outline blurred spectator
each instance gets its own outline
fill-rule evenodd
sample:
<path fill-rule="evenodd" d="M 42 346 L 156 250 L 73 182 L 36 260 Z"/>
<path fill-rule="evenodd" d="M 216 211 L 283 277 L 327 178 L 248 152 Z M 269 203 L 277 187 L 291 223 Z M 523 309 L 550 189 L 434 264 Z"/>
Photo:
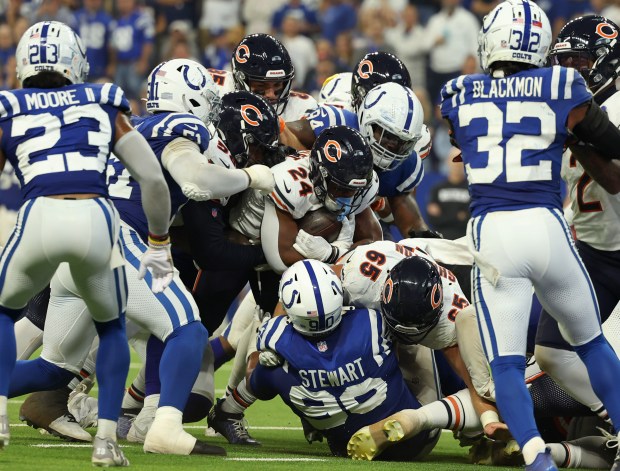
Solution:
<path fill-rule="evenodd" d="M 430 18 L 426 30 L 426 46 L 429 53 L 429 66 L 426 84 L 433 104 L 438 102 L 441 89 L 446 82 L 462 74 L 467 74 L 475 72 L 477 64 L 478 35 L 480 26 L 476 17 L 470 12 L 460 6 L 461 0 L 441 0 L 442 9 Z"/>
<path fill-rule="evenodd" d="M 103 0 L 83 0 L 83 8 L 76 12 L 76 18 L 78 26 L 78 32 L 87 50 L 87 57 L 90 65 L 89 80 L 93 81 L 105 76 L 112 77 L 112 69 L 108 70 L 110 62 L 110 47 L 111 27 L 113 20 L 111 16 L 103 9 Z"/>
<path fill-rule="evenodd" d="M 17 17 L 13 25 L 13 42 L 16 46 L 19 41 L 30 25 L 28 21 L 25 17 Z"/>
<path fill-rule="evenodd" d="M 601 14 L 605 17 L 617 24 L 620 24 L 620 0 L 611 0 L 606 7 L 602 10 Z"/>
<path fill-rule="evenodd" d="M 42 21 L 59 21 L 66 24 L 72 28 L 76 28 L 76 21 L 74 16 L 70 9 L 65 6 L 61 0 L 42 0 L 40 3 L 36 2 L 32 2 L 34 8 L 35 4 L 37 7 L 32 10 L 28 19 L 32 25 L 33 24 Z"/>
<path fill-rule="evenodd" d="M 15 44 L 13 40 L 11 29 L 7 24 L 0 24 L 0 89 L 4 90 L 17 88 L 18 84 L 16 76 Z"/>
<path fill-rule="evenodd" d="M 316 67 L 318 60 L 316 48 L 314 42 L 309 38 L 301 34 L 303 26 L 303 20 L 300 20 L 296 11 L 292 11 L 282 20 L 282 35 L 280 39 L 282 43 L 289 53 L 295 69 L 295 77 L 292 85 L 294 89 L 299 89 L 304 87 L 309 72 Z"/>
<path fill-rule="evenodd" d="M 183 20 L 175 20 L 169 24 L 168 30 L 168 34 L 162 47 L 162 51 L 160 61 L 176 58 L 190 58 L 199 62 L 198 57 L 198 51 L 192 29 L 191 22 Z"/>
<path fill-rule="evenodd" d="M 368 10 L 365 14 L 361 15 L 360 24 L 362 34 L 354 40 L 354 63 L 359 62 L 366 53 L 381 51 L 388 52 L 395 54 L 394 48 L 385 41 L 385 28 L 382 18 L 372 14 Z"/>
<path fill-rule="evenodd" d="M 448 172 L 446 180 L 437 184 L 431 189 L 427 205 L 428 222 L 432 228 L 442 233 L 444 238 L 452 240 L 459 238 L 465 235 L 468 221 L 470 216 L 469 208 L 470 198 L 462 162 L 452 162 L 452 156 L 458 153 L 453 151 L 449 157 Z"/>
<path fill-rule="evenodd" d="M 563 26 L 571 19 L 592 11 L 590 0 L 551 0 L 550 8 L 547 12 L 552 25 L 553 35 L 554 39 L 556 37 Z"/>
<path fill-rule="evenodd" d="M 481 20 L 503 0 L 472 0 L 470 10 Z"/>
<path fill-rule="evenodd" d="M 339 35 L 344 32 L 348 32 L 354 29 L 357 23 L 357 13 L 353 5 L 351 0 L 323 0 L 321 4 L 319 22 L 321 26 L 322 36 L 331 42 L 334 43 Z"/>
<path fill-rule="evenodd" d="M 318 100 L 320 91 L 325 80 L 336 73 L 337 73 L 336 67 L 333 61 L 329 59 L 321 59 L 318 63 L 314 71 L 310 76 L 305 88 L 307 92 L 311 94 L 314 98 Z"/>
<path fill-rule="evenodd" d="M 203 62 L 206 68 L 224 69 L 229 65 L 232 53 L 232 49 L 229 43 L 227 31 L 223 30 L 211 31 L 210 38 L 211 38 L 203 53 Z"/>
<path fill-rule="evenodd" d="M 164 18 L 165 22 L 162 26 L 164 30 L 169 28 L 169 25 L 176 21 L 186 21 L 193 27 L 197 26 L 199 17 L 196 2 L 193 0 L 150 0 L 149 5 L 157 12 L 158 18 Z"/>
<path fill-rule="evenodd" d="M 401 20 L 397 26 L 386 31 L 385 36 L 387 44 L 394 48 L 396 54 L 403 62 L 409 71 L 412 79 L 412 84 L 417 87 L 425 87 L 426 81 L 426 63 L 425 32 L 424 28 L 419 22 L 418 11 L 416 7 L 412 5 L 407 5 L 402 13 Z"/>
<path fill-rule="evenodd" d="M 222 30 L 226 30 L 240 23 L 240 10 L 241 0 L 203 0 L 202 16 L 200 20 L 200 29 L 205 31 Z M 253 2 L 262 3 L 262 0 L 250 0 Z"/>
<path fill-rule="evenodd" d="M 407 0 L 363 0 L 360 8 L 361 14 L 365 14 L 369 13 L 381 19 L 384 24 L 389 27 L 394 27 L 398 22 L 400 16 L 408 3 Z"/>
<path fill-rule="evenodd" d="M 242 13 L 242 19 L 246 25 L 246 34 L 263 33 L 268 32 L 272 25 L 272 18 L 275 12 L 281 7 L 286 4 L 287 0 L 247 0 L 243 2 Z"/>
<path fill-rule="evenodd" d="M 138 7 L 135 0 L 116 0 L 118 18 L 114 23 L 112 37 L 112 43 L 116 56 L 114 75 L 114 80 L 125 92 L 129 98 L 140 98 L 139 94 L 142 84 L 150 70 L 150 61 L 153 50 L 154 28 L 153 16 Z"/>
<path fill-rule="evenodd" d="M 287 3 L 274 12 L 272 20 L 272 28 L 274 33 L 283 33 L 283 24 L 286 18 L 291 15 L 294 15 L 299 21 L 298 29 L 300 34 L 311 34 L 319 31 L 320 29 L 318 23 L 317 13 L 306 5 L 300 0 L 289 0 Z"/>

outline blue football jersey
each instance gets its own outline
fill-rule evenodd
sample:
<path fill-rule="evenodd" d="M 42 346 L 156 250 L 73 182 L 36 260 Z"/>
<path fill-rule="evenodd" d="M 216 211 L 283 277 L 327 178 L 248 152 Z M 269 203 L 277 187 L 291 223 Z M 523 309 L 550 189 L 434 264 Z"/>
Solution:
<path fill-rule="evenodd" d="M 328 127 L 336 125 L 345 125 L 353 128 L 359 131 L 359 124 L 357 115 L 353 112 L 334 105 L 320 104 L 313 112 L 306 115 L 306 118 L 309 122 L 314 132 L 315 136 L 318 136 L 322 131 Z"/>
<path fill-rule="evenodd" d="M 204 153 L 208 148 L 210 137 L 209 131 L 201 120 L 192 114 L 164 112 L 144 117 L 132 117 L 132 122 L 136 128 L 146 139 L 160 163 L 162 152 L 169 143 L 178 138 L 186 138 L 198 145 L 200 152 Z M 148 234 L 148 226 L 147 219 L 142 206 L 140 187 L 120 161 L 116 157 L 112 157 L 108 164 L 108 185 L 110 197 L 118 210 L 122 220 L 134 228 L 145 241 Z M 188 200 L 179 186 L 164 168 L 163 173 L 168 185 L 171 198 L 171 220 Z"/>
<path fill-rule="evenodd" d="M 452 122 L 454 137 L 461 149 L 467 175 L 471 197 L 471 212 L 474 217 L 490 211 L 515 210 L 535 207 L 562 208 L 560 189 L 560 171 L 563 149 L 568 133 L 566 126 L 568 114 L 573 108 L 590 100 L 592 96 L 580 74 L 573 69 L 555 66 L 550 68 L 529 69 L 504 78 L 495 78 L 485 75 L 462 76 L 447 83 L 442 90 L 441 114 Z"/>
<path fill-rule="evenodd" d="M 89 75 L 91 79 L 105 76 L 106 70 L 109 60 L 108 51 L 111 31 L 112 17 L 103 10 L 98 11 L 94 13 L 84 8 L 75 13 L 80 36 L 86 48 L 87 59 L 90 65 Z"/>
<path fill-rule="evenodd" d="M 346 444 L 352 434 L 362 427 L 373 423 L 403 409 L 421 407 L 405 385 L 391 342 L 384 335 L 384 325 L 380 314 L 374 310 L 356 309 L 345 314 L 339 327 L 325 338 L 317 339 L 306 337 L 297 332 L 284 316 L 271 319 L 261 327 L 257 343 L 258 350 L 272 349 L 286 360 L 281 367 L 271 369 L 260 367 L 255 370 L 251 378 L 251 387 L 258 398 L 267 400 L 279 394 L 286 404 L 297 414 L 326 436 L 330 448 L 335 455 L 346 454 Z"/>
<path fill-rule="evenodd" d="M 49 195 L 79 193 L 108 194 L 106 183 L 106 165 L 113 143 L 116 118 L 119 112 L 126 113 L 131 109 L 122 89 L 112 84 L 78 84 L 55 89 L 23 89 L 0 92 L 0 127 L 2 134 L 0 145 L 4 154 L 13 167 L 20 182 L 23 200 Z"/>

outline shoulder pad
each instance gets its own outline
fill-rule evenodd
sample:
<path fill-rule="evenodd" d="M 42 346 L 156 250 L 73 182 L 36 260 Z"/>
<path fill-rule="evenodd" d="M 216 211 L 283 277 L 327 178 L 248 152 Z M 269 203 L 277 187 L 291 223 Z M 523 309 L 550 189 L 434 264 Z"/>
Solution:
<path fill-rule="evenodd" d="M 276 206 L 283 211 L 290 213 L 294 219 L 298 219 L 304 216 L 311 206 L 310 197 L 314 192 L 313 186 L 310 182 L 306 159 L 302 158 L 289 157 L 284 161 L 272 167 L 272 171 L 275 181 L 275 187 L 269 196 Z"/>
<path fill-rule="evenodd" d="M 424 175 L 424 167 L 421 158 L 414 152 L 409 158 L 398 167 L 395 171 L 400 170 L 400 181 L 396 187 L 396 189 L 400 194 L 408 193 L 418 186 L 422 180 Z"/>
<path fill-rule="evenodd" d="M 236 164 L 224 142 L 217 136 L 215 136 L 205 153 L 209 163 L 225 168 L 230 169 L 236 168 Z"/>
<path fill-rule="evenodd" d="M 17 96 L 13 92 L 9 91 L 0 91 L 0 119 L 9 118 L 14 115 L 20 113 L 20 107 L 19 102 Z"/>
<path fill-rule="evenodd" d="M 95 93 L 95 97 L 100 104 L 113 106 L 125 113 L 130 112 L 130 104 L 122 89 L 116 85 L 111 83 L 97 84 L 87 84 L 84 88 L 90 88 Z"/>
<path fill-rule="evenodd" d="M 191 114 L 185 113 L 169 113 L 159 124 L 153 127 L 152 137 L 166 137 L 168 136 L 185 138 L 196 143 L 203 153 L 208 148 L 211 136 L 205 124 L 197 117 Z"/>

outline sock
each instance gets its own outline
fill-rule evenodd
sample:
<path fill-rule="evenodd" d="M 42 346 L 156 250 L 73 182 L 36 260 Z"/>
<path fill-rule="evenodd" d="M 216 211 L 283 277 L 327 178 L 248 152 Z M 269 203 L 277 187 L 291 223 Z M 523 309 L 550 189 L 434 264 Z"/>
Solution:
<path fill-rule="evenodd" d="M 111 439 L 116 442 L 117 441 L 117 437 L 116 433 L 117 429 L 117 422 L 115 421 L 99 418 L 98 421 L 96 436 L 100 438 Z"/>
<path fill-rule="evenodd" d="M 536 437 L 541 438 L 536 426 L 533 411 L 533 403 L 524 381 L 525 365 L 525 357 L 517 355 L 495 357 L 491 363 L 492 375 L 494 379 L 496 388 L 496 402 L 501 415 L 522 450 L 527 442 Z M 526 460 L 526 464 L 531 463 Z"/>
<path fill-rule="evenodd" d="M 241 414 L 257 400 L 247 389 L 245 378 L 241 382 L 224 401 L 222 404 L 222 410 L 227 413 L 237 414 Z"/>
<path fill-rule="evenodd" d="M 161 388 L 160 407 L 170 406 L 183 411 L 201 367 L 202 358 L 208 339 L 208 333 L 205 327 L 199 322 L 193 322 L 175 330 L 167 339 L 160 364 L 159 374 L 161 381 Z"/>
<path fill-rule="evenodd" d="M 422 407 L 418 410 L 425 425 L 424 429 L 450 429 L 456 431 L 482 431 L 482 426 L 478 416 L 473 407 L 471 400 L 469 391 L 464 389 L 439 401 L 435 401 Z"/>
<path fill-rule="evenodd" d="M 124 396 L 122 404 L 122 409 L 139 409 L 143 407 L 145 396 L 145 366 L 142 366 L 133 382 L 127 389 Z"/>
<path fill-rule="evenodd" d="M 14 331 L 14 321 L 20 314 L 22 310 L 11 310 L 0 306 L 0 396 L 8 396 L 10 383 L 13 370 L 15 366 L 16 358 L 16 341 Z"/>
<path fill-rule="evenodd" d="M 544 453 L 546 448 L 545 442 L 543 441 L 541 437 L 533 437 L 525 443 L 526 444 L 522 447 L 522 452 L 525 464 L 528 465 L 532 463 L 536 458 L 539 453 Z"/>
<path fill-rule="evenodd" d="M 214 371 L 218 370 L 221 365 L 227 362 L 235 356 L 234 352 L 230 353 L 225 349 L 222 343 L 222 337 L 216 337 L 209 341 L 214 355 Z"/>
<path fill-rule="evenodd" d="M 7 396 L 0 396 L 0 415 L 8 415 L 8 410 L 7 408 L 8 400 Z"/>
<path fill-rule="evenodd" d="M 145 369 L 145 395 L 160 394 L 161 390 L 160 372 L 161 366 L 161 360 L 165 346 L 163 342 L 151 334 L 147 342 Z"/>
<path fill-rule="evenodd" d="M 606 469 L 609 467 L 609 463 L 603 458 L 598 450 L 602 449 L 605 445 L 607 439 L 600 436 L 590 436 L 565 442 L 549 444 L 547 445 L 551 450 L 552 456 L 558 467 L 569 468 Z"/>
<path fill-rule="evenodd" d="M 16 351 L 18 360 L 26 360 L 42 345 L 43 331 L 38 327 L 29 319 L 25 316 L 15 323 Z"/>
<path fill-rule="evenodd" d="M 586 366 L 592 387 L 597 396 L 601 399 L 614 426 L 616 435 L 620 429 L 620 397 L 617 393 L 617 378 L 620 378 L 620 360 L 602 334 L 584 345 L 573 347 Z"/>
<path fill-rule="evenodd" d="M 107 322 L 95 322 L 100 341 L 100 345 L 97 357 L 96 367 L 98 374 L 99 392 L 98 396 L 99 400 L 99 423 L 103 419 L 116 423 L 120 414 L 125 382 L 128 373 L 130 360 L 129 349 L 126 338 L 124 316 L 123 314 L 121 318 Z"/>
<path fill-rule="evenodd" d="M 191 392 L 183 413 L 183 423 L 189 423 L 198 422 L 206 417 L 213 404 L 211 400 L 201 394 Z"/>
<path fill-rule="evenodd" d="M 15 397 L 32 392 L 58 389 L 68 385 L 74 377 L 72 373 L 40 357 L 33 360 L 18 361 L 12 374 L 10 384 L 9 397 Z"/>

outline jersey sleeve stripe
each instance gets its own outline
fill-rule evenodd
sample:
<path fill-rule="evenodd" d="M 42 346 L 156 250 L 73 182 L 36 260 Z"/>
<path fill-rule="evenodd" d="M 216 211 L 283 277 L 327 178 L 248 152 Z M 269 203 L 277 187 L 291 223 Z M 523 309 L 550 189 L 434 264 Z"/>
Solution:
<path fill-rule="evenodd" d="M 289 208 L 279 199 L 275 193 L 276 192 L 272 192 L 270 195 L 271 198 L 278 208 L 284 211 L 288 212 L 289 210 Z"/>
<path fill-rule="evenodd" d="M 100 103 L 104 104 L 109 103 L 110 103 L 110 93 L 112 88 L 112 84 L 110 83 L 106 83 L 101 87 L 101 92 Z"/>
<path fill-rule="evenodd" d="M 459 104 L 463 104 L 465 100 L 465 96 L 466 88 L 464 85 L 464 81 L 466 77 L 465 75 L 461 75 L 457 80 L 457 88 L 460 88 L 459 99 Z"/>
<path fill-rule="evenodd" d="M 13 114 L 13 108 L 9 99 L 10 94 L 7 92 L 0 92 L 0 117 L 6 117 Z"/>
<path fill-rule="evenodd" d="M 559 92 L 560 73 L 561 67 L 557 66 L 552 67 L 551 87 L 551 91 L 550 96 L 552 100 L 557 100 Z"/>
<path fill-rule="evenodd" d="M 424 174 L 423 167 L 421 164 L 421 159 L 417 159 L 415 171 L 404 181 L 399 185 L 395 188 L 400 192 L 404 192 L 408 189 L 412 189 L 416 187 L 422 179 Z"/>
<path fill-rule="evenodd" d="M 280 198 L 284 205 L 287 211 L 293 212 L 295 209 L 294 205 L 290 203 L 290 202 L 283 194 L 277 186 L 276 186 L 274 190 L 278 197 Z"/>
<path fill-rule="evenodd" d="M 264 345 L 272 350 L 277 351 L 276 345 L 278 341 L 282 335 L 287 324 L 285 320 L 287 316 L 280 316 L 273 324 L 265 339 Z"/>
<path fill-rule="evenodd" d="M 115 85 L 113 85 L 112 90 L 114 92 L 114 96 L 113 105 L 117 107 L 121 104 L 122 101 L 123 93 L 121 88 Z"/>
<path fill-rule="evenodd" d="M 384 355 L 381 354 L 382 337 L 379 330 L 377 315 L 374 310 L 368 310 L 368 316 L 370 324 L 371 332 L 371 345 L 372 349 L 373 357 L 378 366 L 382 366 L 384 359 Z"/>
<path fill-rule="evenodd" d="M 564 98 L 568 100 L 572 98 L 572 88 L 574 77 L 575 69 L 571 68 L 570 68 L 566 70 L 566 81 L 564 91 Z"/>

